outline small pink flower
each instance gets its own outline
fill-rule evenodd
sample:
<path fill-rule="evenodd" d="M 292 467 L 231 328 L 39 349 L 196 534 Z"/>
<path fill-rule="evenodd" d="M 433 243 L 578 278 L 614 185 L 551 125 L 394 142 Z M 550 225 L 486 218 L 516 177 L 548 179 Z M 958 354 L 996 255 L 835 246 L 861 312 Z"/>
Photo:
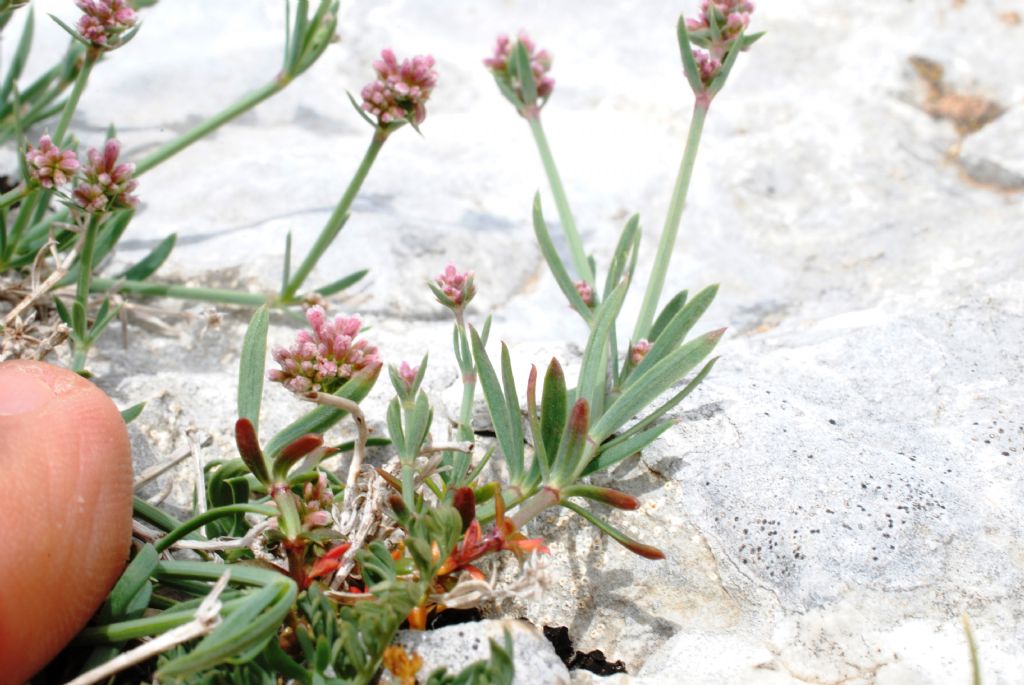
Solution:
<path fill-rule="evenodd" d="M 706 51 L 698 49 L 692 49 L 693 56 L 697 64 L 698 70 L 702 82 L 706 87 L 712 82 L 717 75 L 721 67 L 721 62 L 713 57 Z"/>
<path fill-rule="evenodd" d="M 81 166 L 73 150 L 62 150 L 54 145 L 49 135 L 45 135 L 40 138 L 38 148 L 33 148 L 30 144 L 25 155 L 26 164 L 31 179 L 43 187 L 48 189 L 67 184 Z"/>
<path fill-rule="evenodd" d="M 691 37 L 700 45 L 708 48 L 712 57 L 720 61 L 732 43 L 749 24 L 751 15 L 755 8 L 754 3 L 749 0 L 702 0 L 700 15 L 686 20 L 686 28 L 695 35 Z M 715 41 L 711 28 L 711 22 L 715 22 L 720 37 Z"/>
<path fill-rule="evenodd" d="M 462 309 L 474 296 L 476 292 L 474 281 L 474 273 L 470 271 L 458 273 L 454 264 L 449 264 L 442 273 L 435 278 L 435 282 L 438 288 L 435 293 L 440 303 L 453 309 Z"/>
<path fill-rule="evenodd" d="M 651 344 L 647 339 L 642 339 L 631 347 L 630 354 L 630 360 L 634 366 L 639 364 L 647 355 L 651 348 Z"/>
<path fill-rule="evenodd" d="M 127 0 L 75 0 L 75 4 L 85 14 L 79 19 L 77 28 L 82 37 L 97 47 L 108 48 L 118 47 L 118 37 L 137 23 L 137 16 L 135 10 L 128 4 Z"/>
<path fill-rule="evenodd" d="M 282 384 L 293 392 L 300 393 L 315 391 L 333 392 L 352 376 L 366 368 L 380 365 L 377 348 L 357 336 L 361 327 L 361 321 L 355 317 L 336 316 L 333 320 L 327 318 L 324 308 L 318 305 L 307 310 L 306 318 L 313 330 L 299 332 L 291 348 L 278 347 L 271 355 L 281 368 L 269 371 L 268 379 Z"/>
<path fill-rule="evenodd" d="M 434 68 L 435 60 L 431 55 L 418 56 L 398 62 L 392 50 L 386 49 L 381 52 L 381 59 L 373 63 L 378 78 L 362 89 L 362 108 L 377 118 L 380 126 L 406 120 L 418 125 L 426 118 L 426 104 L 437 82 L 438 74 Z"/>
<path fill-rule="evenodd" d="M 580 297 L 587 306 L 593 306 L 593 289 L 586 281 L 580 280 L 574 284 L 577 291 Z"/>
<path fill-rule="evenodd" d="M 418 373 L 419 367 L 413 367 L 403 360 L 398 368 L 398 375 L 405 384 L 407 388 L 411 389 Z"/>
<path fill-rule="evenodd" d="M 88 153 L 88 163 L 82 170 L 83 181 L 75 188 L 73 195 L 76 203 L 88 212 L 98 212 L 110 208 L 132 208 L 138 205 L 138 198 L 132 194 L 139 184 L 132 177 L 135 167 L 132 163 L 117 163 L 120 151 L 120 142 L 116 139 L 108 139 L 101 154 L 97 149 L 90 149 Z"/>
<path fill-rule="evenodd" d="M 525 31 L 520 31 L 517 41 L 511 41 L 507 35 L 499 35 L 496 42 L 493 56 L 483 60 L 484 65 L 498 78 L 505 81 L 517 95 L 521 104 L 527 107 L 536 107 L 544 104 L 553 91 L 555 80 L 548 75 L 553 61 L 551 54 L 545 50 L 537 51 L 536 47 Z M 523 45 L 529 57 L 530 67 L 537 90 L 538 102 L 525 102 L 520 79 L 510 61 L 513 51 L 519 44 Z"/>

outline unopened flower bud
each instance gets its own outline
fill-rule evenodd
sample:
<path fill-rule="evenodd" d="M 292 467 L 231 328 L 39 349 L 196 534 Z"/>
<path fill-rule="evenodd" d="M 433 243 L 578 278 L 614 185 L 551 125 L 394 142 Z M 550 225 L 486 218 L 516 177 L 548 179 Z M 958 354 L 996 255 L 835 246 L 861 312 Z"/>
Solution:
<path fill-rule="evenodd" d="M 483 60 L 484 65 L 492 72 L 496 79 L 506 84 L 516 95 L 521 113 L 525 114 L 529 111 L 543 106 L 553 91 L 555 81 L 549 74 L 553 60 L 551 54 L 545 50 L 538 50 L 525 31 L 520 31 L 517 41 L 513 41 L 506 35 L 500 35 L 497 39 L 492 57 Z M 518 45 L 522 45 L 529 59 L 530 68 L 537 91 L 537 101 L 527 103 L 522 88 L 522 80 L 513 59 L 513 53 Z"/>
<path fill-rule="evenodd" d="M 102 152 L 91 148 L 88 153 L 88 162 L 82 170 L 83 181 L 73 190 L 73 196 L 76 203 L 87 212 L 94 213 L 110 209 L 134 208 L 138 203 L 138 198 L 131 193 L 139 186 L 137 181 L 132 178 L 136 165 L 129 163 L 117 163 L 120 151 L 120 142 L 116 139 L 108 139 Z"/>
<path fill-rule="evenodd" d="M 639 364 L 647 355 L 651 348 L 651 344 L 647 339 L 642 339 L 631 347 L 630 354 L 630 361 L 635 366 Z"/>
<path fill-rule="evenodd" d="M 83 13 L 78 22 L 77 28 L 80 35 L 96 48 L 112 49 L 122 44 L 122 35 L 137 24 L 137 16 L 135 11 L 126 0 L 75 0 L 76 5 Z"/>
<path fill-rule="evenodd" d="M 574 284 L 579 296 L 588 307 L 592 307 L 594 299 L 593 296 L 593 289 L 586 281 L 580 280 Z"/>
<path fill-rule="evenodd" d="M 474 274 L 471 270 L 460 274 L 453 264 L 449 264 L 442 273 L 435 278 L 436 287 L 434 293 L 440 303 L 454 310 L 462 310 L 472 299 L 476 293 L 474 281 Z"/>

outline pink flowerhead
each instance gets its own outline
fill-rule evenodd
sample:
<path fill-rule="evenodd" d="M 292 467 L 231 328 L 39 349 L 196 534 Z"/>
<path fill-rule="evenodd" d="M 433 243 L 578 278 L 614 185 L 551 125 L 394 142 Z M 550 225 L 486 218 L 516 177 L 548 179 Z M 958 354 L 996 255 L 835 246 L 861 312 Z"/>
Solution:
<path fill-rule="evenodd" d="M 40 138 L 38 148 L 33 148 L 30 144 L 25 155 L 26 166 L 31 180 L 48 189 L 67 184 L 81 166 L 73 150 L 62 150 L 54 145 L 49 135 L 45 135 Z"/>
<path fill-rule="evenodd" d="M 439 302 L 450 309 L 463 309 L 476 294 L 476 287 L 473 283 L 473 271 L 468 271 L 460 274 L 455 268 L 455 264 L 450 264 L 433 280 L 437 285 L 433 288 L 434 294 Z"/>
<path fill-rule="evenodd" d="M 75 0 L 76 5 L 83 13 L 78 22 L 78 30 L 80 35 L 95 47 L 111 49 L 120 45 L 119 39 L 122 34 L 137 24 L 137 16 L 135 10 L 128 4 L 127 0 Z"/>
<path fill-rule="evenodd" d="M 593 294 L 593 289 L 586 281 L 580 280 L 574 284 L 577 291 L 580 297 L 587 306 L 593 306 L 594 299 Z"/>
<path fill-rule="evenodd" d="M 94 148 L 89 151 L 89 162 L 82 170 L 82 182 L 76 186 L 73 195 L 78 206 L 88 212 L 99 212 L 109 209 L 129 209 L 139 204 L 139 199 L 131 193 L 140 185 L 132 176 L 135 172 L 135 165 L 125 162 L 118 164 L 117 159 L 121 152 L 121 143 L 115 138 L 110 138 L 103 147 L 103 153 Z"/>
<path fill-rule="evenodd" d="M 651 348 L 651 344 L 647 339 L 642 339 L 631 347 L 630 354 L 630 361 L 634 366 L 639 364 L 647 355 Z"/>
<path fill-rule="evenodd" d="M 435 60 L 431 55 L 416 56 L 399 63 L 392 50 L 386 49 L 381 52 L 381 59 L 372 63 L 378 78 L 362 88 L 362 108 L 377 118 L 380 126 L 407 120 L 418 126 L 426 117 L 425 105 L 437 81 L 438 75 L 434 68 Z"/>
<path fill-rule="evenodd" d="M 698 44 L 709 49 L 713 58 L 720 60 L 731 44 L 749 24 L 751 15 L 756 7 L 751 0 L 702 0 L 701 11 L 697 17 L 686 19 L 686 28 L 694 34 L 690 37 Z M 718 30 L 719 38 L 716 40 L 711 29 L 712 21 Z"/>
<path fill-rule="evenodd" d="M 413 367 L 403 360 L 398 369 L 398 374 L 401 380 L 403 381 L 407 388 L 411 389 L 418 373 L 419 367 Z"/>
<path fill-rule="evenodd" d="M 507 35 L 499 35 L 496 42 L 493 56 L 483 60 L 484 65 L 493 73 L 496 79 L 505 83 L 516 94 L 519 107 L 535 108 L 544 104 L 550 96 L 554 87 L 554 79 L 548 75 L 553 61 L 551 54 L 545 50 L 537 51 L 536 47 L 525 31 L 520 31 L 517 41 L 511 41 Z M 520 43 L 524 48 L 529 58 L 530 67 L 537 90 L 537 102 L 526 102 L 522 89 L 522 85 L 513 58 L 513 52 Z"/>
<path fill-rule="evenodd" d="M 318 305 L 307 309 L 306 316 L 312 331 L 299 331 L 292 348 L 279 347 L 271 354 L 281 368 L 269 371 L 268 380 L 279 382 L 297 394 L 312 391 L 333 392 L 359 371 L 381 364 L 376 347 L 372 346 L 364 339 L 356 339 L 362 324 L 357 317 L 336 316 L 333 320 L 328 318 L 323 307 Z"/>
<path fill-rule="evenodd" d="M 713 58 L 708 52 L 698 49 L 693 49 L 692 53 L 697 65 L 700 78 L 702 83 L 706 86 L 710 85 L 718 73 L 721 67 L 721 62 L 717 59 Z"/>
<path fill-rule="evenodd" d="M 333 502 L 333 493 L 330 488 L 325 474 L 321 471 L 316 482 L 310 481 L 305 483 L 303 490 L 303 497 L 308 511 L 329 511 Z"/>

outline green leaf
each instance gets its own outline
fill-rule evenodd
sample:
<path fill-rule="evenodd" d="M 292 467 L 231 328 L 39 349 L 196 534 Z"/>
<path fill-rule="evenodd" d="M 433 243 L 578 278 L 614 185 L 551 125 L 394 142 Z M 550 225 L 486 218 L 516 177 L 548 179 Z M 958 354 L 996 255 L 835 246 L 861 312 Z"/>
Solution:
<path fill-rule="evenodd" d="M 364 278 L 368 273 L 368 269 L 362 269 L 349 274 L 325 286 L 316 289 L 315 292 L 325 296 L 331 296 L 354 285 Z"/>
<path fill-rule="evenodd" d="M 705 334 L 683 345 L 642 374 L 631 376 L 631 383 L 606 411 L 593 427 L 590 434 L 592 440 L 597 444 L 601 443 L 616 430 L 634 417 L 663 392 L 669 388 L 711 353 L 726 329 L 720 329 Z"/>
<path fill-rule="evenodd" d="M 639 542 L 619 530 L 607 522 L 572 502 L 566 501 L 561 505 L 578 514 L 632 552 L 649 559 L 657 560 L 666 558 L 664 553 L 654 547 Z"/>
<path fill-rule="evenodd" d="M 347 96 L 353 107 L 363 120 L 371 126 L 376 129 L 378 124 L 369 117 L 362 107 L 356 100 L 350 91 L 346 91 Z"/>
<path fill-rule="evenodd" d="M 282 272 L 281 293 L 286 290 L 291 277 L 291 264 L 292 242 L 292 234 L 290 230 L 286 234 L 285 249 Z"/>
<path fill-rule="evenodd" d="M 705 89 L 700 75 L 699 69 L 693 56 L 692 49 L 687 31 L 685 17 L 681 15 L 678 20 L 677 25 L 677 38 L 681 57 L 685 75 L 694 93 L 700 93 Z"/>
<path fill-rule="evenodd" d="M 644 431 L 633 434 L 624 440 L 613 445 L 603 445 L 596 457 L 589 462 L 581 472 L 581 477 L 589 475 L 608 468 L 635 454 L 658 438 L 670 427 L 674 425 L 674 421 L 666 421 Z"/>
<path fill-rule="evenodd" d="M 97 340 L 103 331 L 116 316 L 121 312 L 123 305 L 119 305 L 111 310 L 109 298 L 104 298 L 103 302 L 94 320 L 93 326 L 90 332 L 89 337 L 91 341 Z"/>
<path fill-rule="evenodd" d="M 509 352 L 506 344 L 502 342 L 501 351 L 502 378 L 510 425 L 511 433 L 509 438 L 513 444 L 520 446 L 513 454 L 506 454 L 511 482 L 515 484 L 519 484 L 524 473 L 524 451 L 522 447 L 524 440 L 520 407 L 513 374 Z"/>
<path fill-rule="evenodd" d="M 90 47 L 90 43 L 83 38 L 77 31 L 68 25 L 53 14 L 49 14 L 50 18 L 56 23 L 77 42 L 87 47 Z M 57 145 L 61 141 L 54 141 Z"/>
<path fill-rule="evenodd" d="M 389 436 L 397 451 L 403 458 L 407 451 L 406 442 L 401 420 L 401 408 L 399 400 L 396 398 L 389 402 L 386 415 L 386 419 Z"/>
<path fill-rule="evenodd" d="M 537 86 L 533 74 L 529 55 L 522 41 L 517 41 L 513 56 L 515 67 L 515 75 L 519 78 L 523 100 L 523 104 L 530 107 L 534 106 L 537 100 Z"/>
<path fill-rule="evenodd" d="M 652 343 L 656 341 L 668 324 L 686 304 L 688 296 L 688 290 L 683 290 L 675 295 L 665 306 L 657 317 L 650 330 L 648 341 Z"/>
<path fill-rule="evenodd" d="M 7 102 L 15 82 L 20 78 L 30 51 L 34 32 L 34 8 L 30 7 L 17 47 L 0 89 L 0 103 Z"/>
<path fill-rule="evenodd" d="M 472 348 L 479 379 L 484 396 L 494 427 L 498 443 L 508 464 L 522 463 L 523 442 L 516 443 L 505 397 L 495 371 L 487 355 L 482 341 L 475 328 L 471 328 Z"/>
<path fill-rule="evenodd" d="M 159 556 L 152 544 L 145 544 L 139 551 L 125 569 L 110 593 L 97 618 L 101 621 L 107 622 L 124 617 L 131 602 L 144 587 L 157 566 Z"/>
<path fill-rule="evenodd" d="M 718 290 L 718 285 L 711 285 L 700 292 L 680 310 L 659 333 L 657 338 L 646 355 L 636 367 L 629 378 L 624 383 L 625 388 L 653 367 L 681 344 L 689 332 L 711 304 Z"/>
<path fill-rule="evenodd" d="M 587 432 L 590 418 L 588 404 L 584 398 L 576 401 L 571 410 L 559 446 L 552 468 L 552 475 L 548 482 L 554 487 L 559 488 L 572 484 L 577 478 L 576 473 L 583 468 L 582 460 L 587 443 Z"/>
<path fill-rule="evenodd" d="M 708 87 L 709 93 L 713 96 L 717 94 L 723 87 L 743 47 L 743 32 L 741 32 L 734 40 L 717 75 Z"/>
<path fill-rule="evenodd" d="M 540 196 L 538 192 L 534 197 L 533 214 L 533 220 L 535 235 L 542 254 L 557 283 L 573 308 L 589 323 L 592 317 L 592 311 L 581 298 L 574 284 L 558 254 L 551 237 L 542 213 Z"/>
<path fill-rule="evenodd" d="M 129 424 L 135 420 L 142 412 L 146 404 L 145 402 L 140 402 L 120 412 L 123 420 L 125 424 Z"/>
<path fill-rule="evenodd" d="M 85 307 L 81 301 L 77 299 L 72 304 L 71 318 L 72 320 L 72 328 L 75 336 L 81 340 L 86 340 L 88 336 L 87 320 Z"/>
<path fill-rule="evenodd" d="M 602 299 L 607 300 L 614 288 L 618 285 L 622 278 L 627 264 L 630 260 L 630 253 L 636 253 L 633 247 L 636 243 L 636 238 L 639 233 L 639 214 L 633 214 L 626 223 L 622 231 L 618 242 L 612 256 L 607 275 Z M 597 270 L 592 267 L 592 272 Z"/>
<path fill-rule="evenodd" d="M 609 298 L 600 305 L 583 356 L 576 397 L 587 400 L 593 418 L 598 418 L 603 412 L 607 383 L 608 361 L 608 341 L 624 301 L 629 286 L 628 281 L 623 281 L 612 292 Z"/>
<path fill-rule="evenodd" d="M 290 424 L 271 439 L 264 448 L 264 453 L 272 458 L 278 454 L 284 447 L 302 435 L 309 433 L 323 433 L 340 421 L 347 415 L 346 411 L 327 406 L 320 406 Z M 380 364 L 363 369 L 354 375 L 340 388 L 332 394 L 358 403 L 367 396 L 378 378 L 381 368 Z"/>
<path fill-rule="evenodd" d="M 535 365 L 531 365 L 531 369 L 528 379 L 526 395 L 527 399 L 527 412 L 534 448 L 534 457 L 530 472 L 530 479 L 538 477 L 544 481 L 549 480 L 550 468 L 554 454 L 548 455 L 543 437 L 536 396 L 537 369 Z"/>
<path fill-rule="evenodd" d="M 237 398 L 238 406 L 238 416 L 249 420 L 258 434 L 259 419 L 265 373 L 265 365 L 269 319 L 269 310 L 267 305 L 262 305 L 252 316 L 244 338 L 239 365 L 239 381 Z"/>
<path fill-rule="evenodd" d="M 540 409 L 541 421 L 541 437 L 548 455 L 552 457 L 556 454 L 561 437 L 566 423 L 568 408 L 568 397 L 564 373 L 556 358 L 552 358 L 545 375 Z"/>
<path fill-rule="evenodd" d="M 60 318 L 64 324 L 70 327 L 73 326 L 71 316 L 62 300 L 58 297 L 54 296 L 53 300 L 55 308 Z"/>

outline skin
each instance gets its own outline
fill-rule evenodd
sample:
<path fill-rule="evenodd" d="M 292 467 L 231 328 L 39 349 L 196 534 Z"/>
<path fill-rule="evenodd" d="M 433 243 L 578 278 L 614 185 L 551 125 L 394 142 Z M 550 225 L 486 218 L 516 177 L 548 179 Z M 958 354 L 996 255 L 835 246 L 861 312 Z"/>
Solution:
<path fill-rule="evenodd" d="M 121 574 L 130 552 L 133 472 L 126 426 L 112 401 L 92 383 L 67 370 L 39 362 L 22 360 L 0 363 L 0 478 L 5 494 L 0 499 L 0 684 L 21 684 L 49 662 L 89 620 Z"/>

